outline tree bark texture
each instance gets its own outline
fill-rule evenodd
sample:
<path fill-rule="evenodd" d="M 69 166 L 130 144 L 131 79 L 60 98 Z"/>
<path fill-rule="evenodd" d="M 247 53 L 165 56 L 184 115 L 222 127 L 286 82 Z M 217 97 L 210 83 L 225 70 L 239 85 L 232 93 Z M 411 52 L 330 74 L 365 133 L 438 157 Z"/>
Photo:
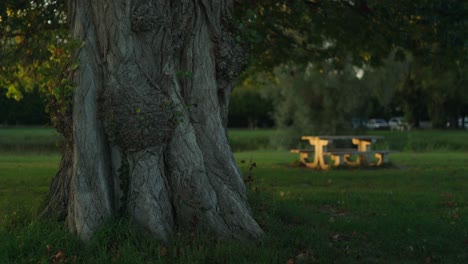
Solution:
<path fill-rule="evenodd" d="M 224 238 L 248 239 L 260 237 L 263 232 L 252 217 L 247 203 L 245 186 L 228 144 L 226 132 L 227 109 L 234 80 L 242 69 L 244 62 L 243 49 L 236 40 L 236 31 L 231 22 L 232 0 L 121 0 L 111 1 L 82 0 L 69 2 L 73 36 L 85 43 L 76 55 L 80 65 L 74 75 L 76 85 L 73 102 L 73 145 L 64 157 L 59 171 L 51 187 L 50 203 L 43 214 L 65 217 L 67 226 L 85 240 L 107 219 L 114 216 L 127 216 L 165 241 L 176 229 L 199 230 Z"/>

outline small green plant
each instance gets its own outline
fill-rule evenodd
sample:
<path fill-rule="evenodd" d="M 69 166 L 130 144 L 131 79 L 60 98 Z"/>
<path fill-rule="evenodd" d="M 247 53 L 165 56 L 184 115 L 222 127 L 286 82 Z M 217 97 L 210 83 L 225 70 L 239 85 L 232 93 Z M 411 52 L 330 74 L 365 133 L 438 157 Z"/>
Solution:
<path fill-rule="evenodd" d="M 184 78 L 191 78 L 193 77 L 193 73 L 189 71 L 180 71 L 176 73 L 177 77 Z"/>
<path fill-rule="evenodd" d="M 1 226 L 7 230 L 13 230 L 23 228 L 29 224 L 32 219 L 32 215 L 26 208 L 22 207 L 18 207 L 17 209 L 12 212 L 8 214 L 3 215 L 1 220 L 0 218 L 0 222 Z"/>
<path fill-rule="evenodd" d="M 247 163 L 247 168 L 245 172 L 243 173 L 244 177 L 244 181 L 247 186 L 251 186 L 254 181 L 253 175 L 253 171 L 257 166 L 257 164 L 250 159 Z M 241 164 L 245 163 L 245 160 L 241 160 L 240 162 Z"/>

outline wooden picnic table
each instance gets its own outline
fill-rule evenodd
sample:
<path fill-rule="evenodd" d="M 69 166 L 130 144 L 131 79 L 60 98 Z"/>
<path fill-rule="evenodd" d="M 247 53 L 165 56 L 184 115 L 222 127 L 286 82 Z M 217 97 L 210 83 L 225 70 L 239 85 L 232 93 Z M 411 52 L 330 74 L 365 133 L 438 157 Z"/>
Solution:
<path fill-rule="evenodd" d="M 374 151 L 371 150 L 371 145 L 379 139 L 383 139 L 383 136 L 344 135 L 346 136 L 302 136 L 301 140 L 307 140 L 314 149 L 294 149 L 290 151 L 294 153 L 299 153 L 301 162 L 310 168 L 325 170 L 329 169 L 330 165 L 337 166 L 345 164 L 347 165 L 356 166 L 362 164 L 379 166 L 386 162 L 387 154 L 391 151 L 386 151 L 382 150 Z M 335 140 L 351 140 L 352 144 L 356 145 L 356 149 L 327 149 L 327 146 Z M 324 156 L 330 156 L 331 163 L 327 164 L 324 159 Z M 312 163 L 309 160 L 309 155 L 313 152 L 314 154 Z M 350 157 L 357 154 L 356 161 L 351 161 Z M 377 160 L 376 162 L 370 162 L 373 158 Z"/>

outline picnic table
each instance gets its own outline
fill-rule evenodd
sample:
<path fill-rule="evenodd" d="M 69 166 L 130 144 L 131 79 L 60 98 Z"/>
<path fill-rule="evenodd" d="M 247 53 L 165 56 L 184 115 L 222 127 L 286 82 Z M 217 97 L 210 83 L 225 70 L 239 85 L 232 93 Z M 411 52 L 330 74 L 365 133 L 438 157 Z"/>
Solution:
<path fill-rule="evenodd" d="M 326 170 L 333 166 L 347 165 L 352 166 L 364 165 L 371 166 L 380 166 L 388 161 L 388 154 L 395 151 L 383 150 L 371 150 L 371 145 L 375 143 L 378 139 L 383 139 L 383 136 L 364 136 L 351 135 L 347 136 L 302 136 L 301 140 L 307 140 L 314 149 L 292 149 L 291 152 L 300 154 L 300 161 L 310 168 L 322 170 Z M 344 148 L 328 149 L 329 144 L 338 140 L 350 140 L 356 147 L 351 149 L 349 148 Z M 312 152 L 313 154 L 313 162 L 308 158 Z M 325 157 L 329 157 L 329 162 L 325 163 Z"/>

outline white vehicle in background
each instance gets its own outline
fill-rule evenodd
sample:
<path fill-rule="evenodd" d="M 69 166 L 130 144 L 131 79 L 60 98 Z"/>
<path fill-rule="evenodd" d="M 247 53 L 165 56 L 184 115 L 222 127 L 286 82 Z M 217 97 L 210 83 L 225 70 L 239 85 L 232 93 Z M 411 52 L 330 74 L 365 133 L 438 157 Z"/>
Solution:
<path fill-rule="evenodd" d="M 461 118 L 461 116 L 458 120 L 458 127 L 461 128 L 466 128 L 464 129 L 468 130 L 468 116 L 463 117 L 465 118 Z"/>
<path fill-rule="evenodd" d="M 397 130 L 401 131 L 405 130 L 409 130 L 410 128 L 409 124 L 405 121 L 403 117 L 392 117 L 389 121 L 388 123 L 391 130 Z"/>
<path fill-rule="evenodd" d="M 377 130 L 385 130 L 389 129 L 389 124 L 383 119 L 371 119 L 367 122 L 366 126 L 368 129 Z"/>

